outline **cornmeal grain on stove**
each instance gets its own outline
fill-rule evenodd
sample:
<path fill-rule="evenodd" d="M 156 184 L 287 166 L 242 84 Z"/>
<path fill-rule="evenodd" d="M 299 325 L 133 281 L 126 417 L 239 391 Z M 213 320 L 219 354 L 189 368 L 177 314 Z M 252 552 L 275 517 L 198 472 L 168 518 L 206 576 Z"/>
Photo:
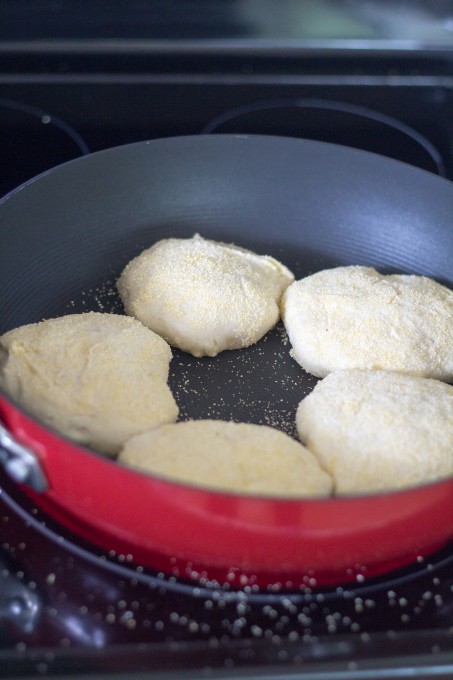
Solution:
<path fill-rule="evenodd" d="M 159 241 L 131 261 L 122 272 L 117 284 L 126 312 L 163 337 L 172 345 L 196 356 L 214 356 L 224 350 L 246 347 L 256 342 L 278 322 L 280 316 L 279 304 L 282 293 L 295 278 L 287 268 L 272 257 L 259 255 L 234 245 L 211 241 L 197 235 L 189 239 L 172 238 Z"/>
<path fill-rule="evenodd" d="M 22 407 L 51 427 L 75 441 L 112 454 L 117 453 L 123 442 L 133 435 L 156 426 L 177 420 L 178 408 L 167 383 L 171 350 L 166 342 L 134 319 L 119 315 L 90 312 L 65 316 L 16 328 L 0 337 L 0 385 Z"/>
<path fill-rule="evenodd" d="M 296 424 L 300 439 L 317 457 L 320 463 L 333 477 L 336 494 L 376 491 L 409 487 L 453 475 L 453 386 L 437 381 L 394 372 L 365 370 L 342 370 L 331 374 L 317 384 L 313 391 L 301 401 L 296 414 Z"/>
<path fill-rule="evenodd" d="M 324 496 L 330 494 L 332 487 L 332 479 L 321 467 L 315 457 L 302 445 L 281 431 L 265 426 L 214 420 L 192 420 L 163 426 L 154 430 L 134 437 L 127 442 L 119 457 L 120 461 L 141 471 L 163 476 L 177 481 L 211 488 L 244 493 L 286 496 Z"/>
<path fill-rule="evenodd" d="M 285 291 L 282 300 L 282 318 L 292 346 L 292 355 L 305 370 L 322 378 L 332 371 L 352 368 L 391 370 L 448 381 L 453 380 L 453 292 L 430 278 L 413 275 L 382 275 L 373 269 L 359 266 L 349 266 L 325 270 L 295 282 Z"/>

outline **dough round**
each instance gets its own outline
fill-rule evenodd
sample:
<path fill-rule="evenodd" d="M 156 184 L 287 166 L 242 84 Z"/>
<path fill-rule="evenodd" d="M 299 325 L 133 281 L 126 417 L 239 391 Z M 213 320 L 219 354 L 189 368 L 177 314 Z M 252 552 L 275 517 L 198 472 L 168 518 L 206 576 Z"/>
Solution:
<path fill-rule="evenodd" d="M 365 492 L 406 487 L 453 475 L 453 387 L 439 381 L 384 371 L 346 370 L 332 373 L 317 384 L 313 391 L 299 405 L 296 416 L 297 429 L 301 440 L 318 458 L 322 466 L 333 476 L 336 493 Z"/>
<path fill-rule="evenodd" d="M 284 433 L 268 426 L 212 420 L 194 420 L 163 426 L 157 429 L 134 437 L 126 443 L 119 457 L 120 461 L 147 472 L 172 478 L 179 481 L 224 490 L 257 494 L 287 496 L 325 496 L 331 492 L 332 480 L 322 469 L 315 458 L 307 449 Z"/>
<path fill-rule="evenodd" d="M 303 369 L 322 378 L 332 371 L 352 368 L 390 370 L 448 381 L 453 380 L 453 292 L 429 278 L 412 275 L 381 275 L 373 269 L 359 266 L 351 266 L 325 270 L 293 283 L 285 292 L 282 299 L 282 317 L 293 349 L 292 354 Z"/>
<path fill-rule="evenodd" d="M 277 323 L 279 316 L 279 303 L 283 291 L 294 279 L 292 273 L 272 257 L 258 255 L 237 246 L 204 239 L 196 235 L 189 239 L 167 239 L 158 242 L 131 261 L 122 272 L 117 285 L 127 313 L 134 317 L 167 340 L 170 344 L 196 356 L 214 356 L 224 350 L 246 347 L 256 342 Z"/>
<path fill-rule="evenodd" d="M 171 349 L 165 341 L 134 319 L 118 315 L 91 312 L 66 316 L 16 328 L 0 337 L 0 384 L 11 397 L 45 423 L 69 438 L 107 453 L 117 453 L 124 441 L 133 435 L 164 423 L 176 421 L 179 410 L 167 384 Z"/>

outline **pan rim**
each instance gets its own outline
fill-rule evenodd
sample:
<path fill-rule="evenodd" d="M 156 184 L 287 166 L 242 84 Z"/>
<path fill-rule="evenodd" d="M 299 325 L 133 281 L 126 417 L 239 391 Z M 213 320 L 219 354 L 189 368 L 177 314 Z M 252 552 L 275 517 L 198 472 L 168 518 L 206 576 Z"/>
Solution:
<path fill-rule="evenodd" d="M 5 203 L 28 186 L 55 172 L 72 165 L 90 162 L 91 158 L 117 153 L 124 150 L 158 144 L 169 144 L 185 142 L 190 143 L 212 144 L 214 140 L 218 139 L 251 142 L 277 144 L 286 143 L 295 146 L 311 146 L 320 148 L 340 150 L 344 153 L 358 157 L 373 158 L 375 162 L 388 164 L 406 168 L 408 172 L 413 172 L 428 177 L 437 184 L 453 187 L 453 181 L 429 171 L 400 160 L 370 151 L 336 143 L 306 138 L 299 138 L 280 135 L 273 135 L 246 133 L 217 133 L 213 134 L 193 134 L 147 139 L 105 148 L 69 160 L 52 167 L 30 178 L 0 197 L 0 206 Z"/>

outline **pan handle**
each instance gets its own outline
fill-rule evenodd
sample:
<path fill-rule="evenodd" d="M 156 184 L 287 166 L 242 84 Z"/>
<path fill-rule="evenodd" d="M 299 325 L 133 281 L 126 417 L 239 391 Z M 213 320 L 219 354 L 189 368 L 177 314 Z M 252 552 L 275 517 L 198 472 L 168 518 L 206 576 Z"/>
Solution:
<path fill-rule="evenodd" d="M 48 487 L 48 483 L 39 463 L 34 453 L 28 448 L 15 439 L 13 435 L 0 423 L 0 463 L 11 478 L 16 482 L 26 484 L 34 490 L 38 492 L 44 492 Z"/>

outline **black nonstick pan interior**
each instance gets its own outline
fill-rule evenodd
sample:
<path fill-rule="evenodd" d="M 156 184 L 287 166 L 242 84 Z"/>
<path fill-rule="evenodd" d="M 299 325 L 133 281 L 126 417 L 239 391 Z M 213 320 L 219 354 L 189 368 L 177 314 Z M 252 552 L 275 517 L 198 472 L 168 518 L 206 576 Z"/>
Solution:
<path fill-rule="evenodd" d="M 321 269 L 346 264 L 375 265 L 380 271 L 424 274 L 450 286 L 453 280 L 453 183 L 413 167 L 369 153 L 315 141 L 259 136 L 220 135 L 172 138 L 134 144 L 103 151 L 63 165 L 31 181 L 0 202 L 0 333 L 22 324 L 69 313 L 91 311 L 123 312 L 114 284 L 124 265 L 144 248 L 164 237 L 188 237 L 197 232 L 205 237 L 234 243 L 281 260 L 299 278 Z M 317 381 L 301 369 L 289 356 L 290 345 L 280 324 L 261 341 L 246 350 L 224 352 L 217 357 L 198 359 L 174 349 L 170 381 L 181 410 L 181 417 L 211 417 L 269 424 L 294 434 L 294 415 L 297 404 Z"/>

